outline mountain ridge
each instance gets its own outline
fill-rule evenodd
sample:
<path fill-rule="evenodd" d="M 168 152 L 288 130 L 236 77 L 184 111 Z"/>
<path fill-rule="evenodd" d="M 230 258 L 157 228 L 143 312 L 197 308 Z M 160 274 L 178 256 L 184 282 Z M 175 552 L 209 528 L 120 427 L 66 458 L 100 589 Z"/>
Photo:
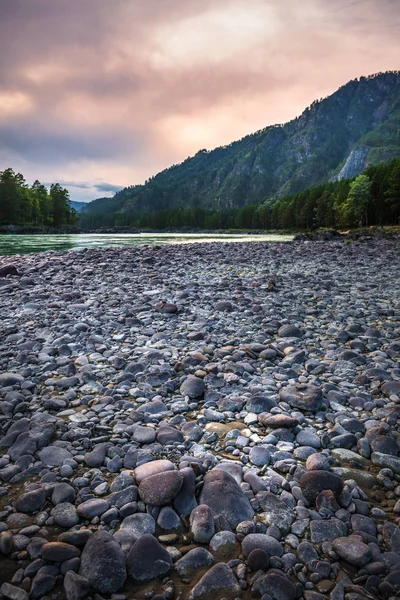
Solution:
<path fill-rule="evenodd" d="M 173 207 L 194 207 L 222 209 L 236 208 L 295 193 L 325 181 L 332 181 L 356 176 L 369 166 L 400 156 L 400 71 L 389 71 L 355 79 L 341 86 L 337 91 L 323 99 L 315 101 L 298 116 L 285 124 L 268 126 L 230 144 L 209 151 L 201 150 L 178 165 L 173 165 L 152 177 L 144 184 L 124 188 L 112 198 L 95 200 L 84 207 L 83 212 L 129 213 L 158 211 Z"/>

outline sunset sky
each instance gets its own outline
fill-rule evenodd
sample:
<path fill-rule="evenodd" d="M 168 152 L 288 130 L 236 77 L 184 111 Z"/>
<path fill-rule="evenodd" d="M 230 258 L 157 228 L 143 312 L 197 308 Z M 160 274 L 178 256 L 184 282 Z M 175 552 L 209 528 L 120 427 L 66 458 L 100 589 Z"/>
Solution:
<path fill-rule="evenodd" d="M 349 80 L 362 75 L 400 68 L 400 0 L 0 0 L 0 170 L 10 166 L 24 174 L 30 184 L 37 177 L 43 182 L 59 181 L 69 188 L 72 200 L 89 200 L 112 193 L 123 186 L 139 183 L 166 167 L 181 161 L 201 148 L 210 149 L 230 142 L 267 125 L 284 122 L 296 116 L 314 100 L 330 94 Z"/>

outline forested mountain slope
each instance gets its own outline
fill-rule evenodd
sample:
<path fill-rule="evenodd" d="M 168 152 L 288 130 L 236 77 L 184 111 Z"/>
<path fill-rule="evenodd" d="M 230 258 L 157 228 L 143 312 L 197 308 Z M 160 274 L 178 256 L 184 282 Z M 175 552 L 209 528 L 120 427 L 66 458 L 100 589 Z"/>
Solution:
<path fill-rule="evenodd" d="M 89 213 L 129 213 L 158 211 L 175 207 L 197 207 L 220 210 L 239 207 L 293 194 L 325 181 L 353 177 L 362 172 L 366 167 L 388 161 L 400 155 L 400 72 L 387 72 L 350 81 L 329 97 L 315 102 L 298 117 L 284 125 L 270 126 L 229 145 L 211 151 L 201 150 L 193 157 L 158 174 L 144 184 L 123 189 L 112 198 L 89 203 L 83 210 L 86 222 L 90 222 Z"/>

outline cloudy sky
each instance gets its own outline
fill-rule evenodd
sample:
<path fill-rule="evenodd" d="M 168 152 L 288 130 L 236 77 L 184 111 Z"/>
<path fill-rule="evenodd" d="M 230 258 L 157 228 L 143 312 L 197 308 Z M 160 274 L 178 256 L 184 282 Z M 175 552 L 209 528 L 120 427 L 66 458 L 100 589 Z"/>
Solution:
<path fill-rule="evenodd" d="M 269 124 L 284 122 L 296 116 L 315 99 L 324 97 L 352 78 L 400 67 L 400 0 L 0 0 L 0 170 L 9 166 L 24 173 L 29 183 L 38 178 L 44 182 L 59 181 L 69 188 L 72 200 L 88 200 L 113 193 L 121 187 L 142 182 L 162 169 L 181 161 L 201 148 L 211 149 L 230 142 Z"/>

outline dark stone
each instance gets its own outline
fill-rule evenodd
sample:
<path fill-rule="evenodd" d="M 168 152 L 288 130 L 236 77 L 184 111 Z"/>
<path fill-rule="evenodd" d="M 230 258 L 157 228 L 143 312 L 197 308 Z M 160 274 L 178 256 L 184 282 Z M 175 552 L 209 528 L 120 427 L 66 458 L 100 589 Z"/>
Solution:
<path fill-rule="evenodd" d="M 65 576 L 63 584 L 67 599 L 68 600 L 82 600 L 88 596 L 90 586 L 89 581 L 85 578 L 72 571 L 68 571 Z"/>
<path fill-rule="evenodd" d="M 190 578 L 199 568 L 211 566 L 214 561 L 212 554 L 207 550 L 205 548 L 197 547 L 188 552 L 175 563 L 175 568 L 181 578 Z"/>
<path fill-rule="evenodd" d="M 265 427 L 274 428 L 286 428 L 291 429 L 296 427 L 299 425 L 299 421 L 295 418 L 288 415 L 282 414 L 273 414 L 263 413 L 259 415 L 258 419 Z"/>
<path fill-rule="evenodd" d="M 279 571 L 272 568 L 266 575 L 257 579 L 251 589 L 261 595 L 267 594 L 273 600 L 295 600 L 296 596 L 296 590 L 294 586 L 290 581 L 286 575 Z"/>
<path fill-rule="evenodd" d="M 166 504 L 172 501 L 181 489 L 183 481 L 183 476 L 179 471 L 173 470 L 175 471 L 167 471 L 149 476 L 142 480 L 139 486 L 139 494 L 142 500 L 148 504 L 159 506 Z"/>
<path fill-rule="evenodd" d="M 296 385 L 283 388 L 280 392 L 280 399 L 290 405 L 291 407 L 296 408 L 302 411 L 307 411 L 314 412 L 320 409 L 322 402 L 322 390 L 317 386 L 305 384 L 296 384 Z"/>
<path fill-rule="evenodd" d="M 252 412 L 258 414 L 266 413 L 277 406 L 276 402 L 268 396 L 264 395 L 256 395 L 249 399 L 246 403 L 245 407 L 248 412 Z M 259 419 L 262 423 L 260 416 Z"/>
<path fill-rule="evenodd" d="M 41 557 L 45 560 L 56 562 L 63 562 L 72 558 L 80 556 L 80 550 L 74 546 L 61 542 L 50 542 L 44 544 L 41 549 Z"/>
<path fill-rule="evenodd" d="M 298 328 L 297 326 L 293 325 L 284 325 L 279 328 L 278 332 L 278 336 L 281 337 L 289 337 L 302 338 L 304 335 L 303 331 Z"/>
<path fill-rule="evenodd" d="M 334 494 L 336 498 L 338 498 L 343 489 L 343 483 L 340 477 L 328 471 L 322 470 L 306 471 L 301 477 L 300 482 L 300 486 L 307 501 L 313 504 L 320 493 L 325 490 L 331 490 Z"/>
<path fill-rule="evenodd" d="M 274 556 L 281 557 L 283 553 L 283 549 L 279 541 L 273 537 L 269 535 L 258 533 L 253 533 L 255 534 L 250 534 L 245 537 L 242 542 L 242 551 L 245 557 L 249 556 L 251 552 L 255 549 L 261 549 L 265 551 L 269 557 Z"/>
<path fill-rule="evenodd" d="M 19 274 L 17 268 L 13 265 L 6 265 L 2 267 L 0 267 L 0 277 L 5 277 L 10 275 L 13 276 L 18 276 Z"/>
<path fill-rule="evenodd" d="M 15 507 L 18 512 L 29 513 L 27 514 L 38 512 L 43 507 L 46 500 L 46 493 L 44 489 L 40 488 L 32 491 L 27 492 L 18 498 L 16 502 Z"/>
<path fill-rule="evenodd" d="M 144 534 L 133 545 L 127 557 L 126 564 L 129 577 L 138 582 L 142 582 L 151 580 L 159 576 L 165 575 L 170 569 L 172 565 L 172 560 L 168 552 L 161 545 L 156 538 L 149 534 Z"/>
<path fill-rule="evenodd" d="M 371 561 L 372 553 L 370 547 L 354 536 L 347 537 L 340 537 L 335 539 L 332 544 L 333 549 L 340 558 L 353 565 L 360 567 Z"/>
<path fill-rule="evenodd" d="M 291 525 L 295 519 L 295 514 L 292 509 L 290 509 L 286 503 L 270 492 L 262 491 L 257 494 L 258 502 L 262 511 L 262 522 L 268 526 L 274 525 L 278 526 L 282 534 L 285 535 L 289 533 Z"/>
<path fill-rule="evenodd" d="M 184 396 L 188 396 L 192 399 L 196 399 L 204 395 L 205 387 L 205 382 L 200 378 L 192 375 L 187 377 L 187 378 L 182 384 L 180 388 L 180 393 Z"/>
<path fill-rule="evenodd" d="M 104 531 L 96 531 L 89 539 L 85 546 L 81 556 L 81 561 L 80 574 L 88 580 L 91 586 L 100 593 L 109 595 L 121 589 L 126 580 L 125 558 L 121 548 L 118 543 L 114 540 L 110 534 Z"/>
<path fill-rule="evenodd" d="M 247 564 L 250 570 L 255 572 L 259 570 L 266 571 L 268 567 L 269 563 L 269 558 L 268 554 L 264 550 L 260 548 L 255 548 L 257 549 L 252 550 L 248 556 L 247 560 Z"/>
<path fill-rule="evenodd" d="M 228 599 L 235 598 L 240 594 L 240 588 L 237 581 L 230 568 L 224 563 L 218 563 L 206 572 L 190 593 L 189 600 L 209 600 L 212 598 L 224 598 Z"/>
<path fill-rule="evenodd" d="M 168 426 L 161 426 L 157 433 L 157 440 L 160 444 L 164 445 L 168 445 L 173 444 L 176 442 L 181 443 L 184 441 L 184 437 L 181 431 L 180 431 L 174 427 Z"/>
<path fill-rule="evenodd" d="M 225 517 L 229 524 L 234 530 L 241 521 L 248 520 L 252 520 L 254 512 L 247 497 L 242 490 L 234 478 L 226 472 L 218 469 L 214 469 L 206 474 L 204 478 L 204 483 L 199 500 L 201 504 L 206 504 L 211 509 L 213 516 L 220 514 Z"/>
<path fill-rule="evenodd" d="M 173 500 L 173 504 L 178 513 L 183 516 L 188 516 L 197 505 L 197 501 L 195 495 L 196 476 L 191 467 L 187 467 L 180 470 L 180 472 L 183 477 L 183 483 L 178 493 Z"/>

